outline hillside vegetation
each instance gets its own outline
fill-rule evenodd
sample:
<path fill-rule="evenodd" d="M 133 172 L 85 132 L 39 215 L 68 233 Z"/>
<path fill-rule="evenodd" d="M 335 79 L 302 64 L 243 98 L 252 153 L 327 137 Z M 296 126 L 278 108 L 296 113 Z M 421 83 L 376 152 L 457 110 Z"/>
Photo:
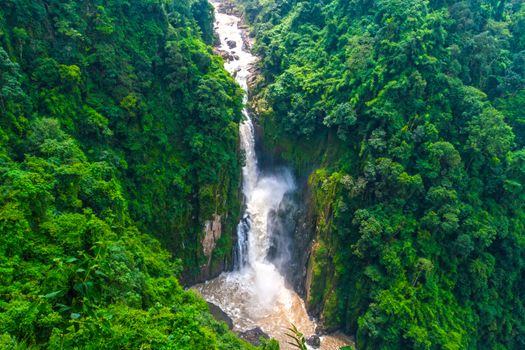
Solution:
<path fill-rule="evenodd" d="M 453 1 L 443 0 L 238 0 L 254 30 L 257 52 L 262 58 L 254 102 L 264 128 L 264 148 L 292 163 L 301 172 L 310 174 L 315 234 L 309 269 L 313 279 L 306 289 L 310 310 L 320 315 L 325 329 L 341 328 L 356 336 L 359 349 L 521 349 L 525 347 L 524 291 L 525 175 L 525 109 L 525 5 L 520 1 L 490 0 Z"/>
<path fill-rule="evenodd" d="M 228 331 L 226 325 L 212 319 L 203 300 L 182 289 L 177 278 L 183 276 L 186 282 L 198 278 L 207 259 L 203 256 L 201 242 L 204 224 L 216 214 L 223 215 L 224 234 L 218 244 L 211 264 L 227 264 L 231 256 L 232 234 L 240 206 L 238 196 L 240 165 L 238 154 L 238 123 L 241 117 L 241 90 L 223 69 L 222 59 L 211 54 L 211 10 L 207 1 L 125 0 L 107 1 L 3 0 L 0 9 L 0 349 L 253 349 Z"/>

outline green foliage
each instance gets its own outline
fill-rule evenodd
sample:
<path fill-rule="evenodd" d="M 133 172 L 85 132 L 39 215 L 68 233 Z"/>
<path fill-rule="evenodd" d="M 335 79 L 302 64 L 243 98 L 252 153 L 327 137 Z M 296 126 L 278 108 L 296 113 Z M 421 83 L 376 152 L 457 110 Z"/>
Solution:
<path fill-rule="evenodd" d="M 292 340 L 287 343 L 290 345 L 294 348 L 301 350 L 307 350 L 306 341 L 303 334 L 296 328 L 296 326 L 292 324 L 289 328 L 287 328 L 288 332 L 290 332 L 285 335 Z"/>
<path fill-rule="evenodd" d="M 524 265 L 522 234 L 525 226 L 523 149 L 524 31 L 525 6 L 520 2 L 496 1 L 384 1 L 238 0 L 252 24 L 262 75 L 255 92 L 254 103 L 262 113 L 265 149 L 275 148 L 279 155 L 305 173 L 313 170 L 309 182 L 314 206 L 316 235 L 310 263 L 309 307 L 329 329 L 341 328 L 355 335 L 359 349 L 522 349 L 525 345 L 522 290 Z"/>
<path fill-rule="evenodd" d="M 90 162 L 70 137 L 62 131 L 56 119 L 36 119 L 29 138 L 30 148 L 23 162 L 4 162 L 0 170 L 1 187 L 0 198 L 0 266 L 2 273 L 0 288 L 0 330 L 2 342 L 52 348 L 72 348 L 79 347 L 92 349 L 137 348 L 147 346 L 183 349 L 211 347 L 219 349 L 234 348 L 249 348 L 228 332 L 226 326 L 213 320 L 207 312 L 207 304 L 191 293 L 183 290 L 174 276 L 181 272 L 180 262 L 174 263 L 170 255 L 160 247 L 159 242 L 141 233 L 131 223 L 116 173 L 108 164 Z"/>
<path fill-rule="evenodd" d="M 191 9 L 194 16 L 201 30 L 202 37 L 205 42 L 209 44 L 212 44 L 214 40 L 214 34 L 213 25 L 214 21 L 213 14 L 213 7 L 208 1 L 204 0 L 197 0 L 193 2 Z"/>
<path fill-rule="evenodd" d="M 90 161 L 107 163 L 119 179 L 122 196 L 130 216 L 141 231 L 154 233 L 175 256 L 183 260 L 185 280 L 189 282 L 199 278 L 202 272 L 203 253 L 199 243 L 205 221 L 217 214 L 225 218 L 223 224 L 224 232 L 233 233 L 240 206 L 238 192 L 240 168 L 237 125 L 241 117 L 242 92 L 222 67 L 223 63 L 201 39 L 200 34 L 210 43 L 213 13 L 207 1 L 183 3 L 140 1 L 133 3 L 96 1 L 88 6 L 72 0 L 67 2 L 20 1 L 7 3 L 0 13 L 3 34 L 0 41 L 2 133 L 3 144 L 14 158 L 22 160 L 28 146 L 23 140 L 31 131 L 28 123 L 41 118 L 53 118 L 72 139 L 67 141 L 50 141 L 40 146 L 39 155 L 54 153 L 57 158 L 70 157 L 74 147 L 81 149 Z M 97 200 L 96 191 L 88 194 L 98 209 L 103 209 L 104 201 Z M 197 196 L 205 187 L 214 193 L 212 200 Z"/>
<path fill-rule="evenodd" d="M 278 350 L 280 349 L 280 345 L 279 344 L 275 339 L 271 339 L 267 340 L 268 339 L 261 338 L 261 348 L 264 350 Z"/>
<path fill-rule="evenodd" d="M 231 236 L 239 212 L 238 193 L 240 167 L 237 132 L 242 100 L 240 89 L 222 67 L 223 63 L 201 39 L 200 32 L 208 42 L 212 26 L 210 8 L 206 2 L 134 1 L 10 1 L 3 1 L 0 11 L 0 349 L 254 349 L 229 332 L 226 325 L 215 321 L 208 312 L 206 303 L 190 291 L 185 291 L 177 280 L 182 276 L 189 283 L 202 274 L 203 251 L 200 243 L 204 222 L 216 214 L 224 216 L 221 252 L 214 255 L 213 267 L 229 259 L 233 240 Z M 203 10 L 209 17 L 200 17 Z"/>

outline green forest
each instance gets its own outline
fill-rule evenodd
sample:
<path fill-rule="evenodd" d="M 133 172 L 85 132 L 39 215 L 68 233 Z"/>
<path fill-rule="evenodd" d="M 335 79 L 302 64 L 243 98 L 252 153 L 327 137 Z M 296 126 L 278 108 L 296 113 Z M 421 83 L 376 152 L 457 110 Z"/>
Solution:
<path fill-rule="evenodd" d="M 525 175 L 525 5 L 520 0 L 239 0 L 257 41 L 255 50 L 262 58 L 252 107 L 259 112 L 264 131 L 264 148 L 294 165 L 298 171 L 307 174 L 316 229 L 310 267 L 313 276 L 307 292 L 309 310 L 320 317 L 326 329 L 341 329 L 356 335 L 357 349 L 525 349 L 524 289 Z"/>
<path fill-rule="evenodd" d="M 238 5 L 254 39 L 253 52 L 260 58 L 249 101 L 261 130 L 261 150 L 291 167 L 304 182 L 307 210 L 312 232 L 305 297 L 306 307 L 326 333 L 339 330 L 355 338 L 356 349 L 525 349 L 525 2 L 518 0 L 224 0 Z M 237 226 L 243 209 L 239 125 L 243 117 L 243 92 L 214 50 L 213 7 L 205 0 L 0 0 L 0 349 L 189 349 L 279 349 L 275 341 L 263 341 L 259 348 L 241 339 L 209 313 L 207 302 L 187 287 L 232 269 Z M 206 223 L 219 216 L 223 231 L 209 257 L 203 248 Z"/>
<path fill-rule="evenodd" d="M 192 292 L 185 291 L 180 284 L 198 279 L 205 259 L 200 243 L 204 221 L 218 213 L 230 218 L 224 223 L 235 227 L 240 205 L 237 193 L 240 179 L 240 160 L 238 152 L 238 123 L 241 117 L 242 92 L 223 68 L 222 59 L 212 54 L 212 11 L 207 1 L 125 0 L 108 1 L 2 0 L 0 9 L 0 349 L 253 349 L 229 332 L 225 324 L 215 321 L 208 312 L 206 303 Z M 228 262 L 233 236 L 224 234 L 214 253 L 213 264 L 220 265 Z"/>

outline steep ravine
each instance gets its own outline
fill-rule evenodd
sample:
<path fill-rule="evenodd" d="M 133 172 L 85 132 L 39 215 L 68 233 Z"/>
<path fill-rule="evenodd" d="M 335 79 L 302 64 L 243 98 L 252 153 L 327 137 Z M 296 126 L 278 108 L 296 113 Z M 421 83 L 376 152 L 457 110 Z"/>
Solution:
<path fill-rule="evenodd" d="M 233 272 L 224 273 L 216 278 L 194 287 L 198 291 L 209 301 L 219 306 L 232 320 L 234 330 L 240 333 L 259 329 L 280 341 L 282 350 L 287 348 L 286 328 L 294 324 L 308 337 L 314 336 L 319 329 L 316 322 L 308 314 L 303 300 L 293 289 L 304 290 L 303 284 L 306 278 L 307 255 L 297 253 L 308 251 L 309 236 L 304 236 L 305 228 L 311 226 L 298 219 L 308 216 L 304 214 L 307 208 L 298 204 L 303 201 L 298 194 L 297 182 L 289 169 L 282 164 L 263 161 L 261 166 L 257 152 L 254 120 L 256 116 L 245 110 L 245 119 L 240 127 L 241 147 L 245 155 L 242 186 L 245 199 L 245 211 L 238 228 L 238 241 L 235 257 L 235 267 Z M 241 87 L 248 91 L 248 87 L 254 80 L 254 64 L 257 58 L 250 53 L 249 40 L 241 19 L 230 3 L 226 4 L 214 0 L 213 4 L 216 10 L 216 21 L 215 29 L 220 39 L 220 45 L 216 50 L 226 59 L 225 68 L 234 76 Z M 342 337 L 325 335 L 321 337 L 321 349 L 337 349 L 346 343 Z M 207 231 L 210 238 L 206 243 L 213 245 L 214 230 L 212 222 Z"/>
<path fill-rule="evenodd" d="M 307 308 L 325 331 L 340 329 L 355 336 L 360 349 L 459 348 L 524 349 L 522 292 L 524 261 L 522 256 L 524 159 L 522 129 L 518 126 L 525 85 L 523 65 L 525 9 L 521 2 L 483 1 L 480 7 L 467 2 L 415 2 L 401 7 L 398 0 L 363 2 L 302 0 L 298 1 L 234 0 L 249 21 L 260 72 L 250 89 L 251 107 L 259 123 L 257 143 L 258 165 L 263 174 L 283 165 L 293 169 L 296 191 L 286 194 L 270 218 L 274 229 L 269 257 L 278 262 L 281 238 L 289 238 L 292 258 L 279 271 L 304 299 Z M 491 64 L 479 64 L 481 56 Z M 520 78 L 509 84 L 509 76 Z M 495 27 L 507 30 L 504 36 Z"/>

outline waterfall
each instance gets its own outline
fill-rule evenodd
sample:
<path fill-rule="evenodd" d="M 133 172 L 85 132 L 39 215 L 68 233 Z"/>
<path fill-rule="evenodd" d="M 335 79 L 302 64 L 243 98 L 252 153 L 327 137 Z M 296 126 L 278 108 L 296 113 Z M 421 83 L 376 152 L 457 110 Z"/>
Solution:
<path fill-rule="evenodd" d="M 255 148 L 255 128 L 249 111 L 244 109 L 244 118 L 240 125 L 240 138 L 241 148 L 245 156 L 245 164 L 242 170 L 242 189 L 246 205 L 245 211 L 237 229 L 238 240 L 235 253 L 234 272 L 224 273 L 215 279 L 193 287 L 206 299 L 217 305 L 233 319 L 236 331 L 244 331 L 258 327 L 281 342 L 281 349 L 287 349 L 286 329 L 293 323 L 306 335 L 315 334 L 316 323 L 308 316 L 303 300 L 286 284 L 285 279 L 278 269 L 268 258 L 271 246 L 275 216 L 286 195 L 296 190 L 296 184 L 290 171 L 282 168 L 273 170 L 269 173 L 260 173 Z M 215 31 L 220 37 L 219 49 L 227 58 L 224 66 L 235 78 L 239 85 L 247 92 L 251 67 L 257 60 L 243 44 L 242 31 L 239 27 L 240 17 L 218 11 L 220 0 L 212 0 L 216 17 Z M 333 348 L 321 346 L 324 350 Z"/>
<path fill-rule="evenodd" d="M 240 140 L 241 148 L 244 154 L 245 162 L 242 171 L 242 189 L 246 204 L 246 209 L 237 231 L 238 241 L 236 249 L 235 270 L 242 270 L 246 268 L 256 269 L 261 268 L 261 264 L 270 264 L 266 259 L 270 245 L 271 233 L 268 229 L 268 214 L 277 210 L 285 194 L 295 189 L 295 184 L 292 176 L 289 171 L 282 169 L 271 175 L 260 175 L 255 148 L 255 130 L 252 117 L 246 107 L 243 111 L 244 117 L 240 125 Z M 225 67 L 235 78 L 237 82 L 245 91 L 244 103 L 247 104 L 248 79 L 250 75 L 250 70 L 256 59 L 245 46 L 241 31 L 238 27 L 240 19 L 234 16 L 216 13 L 217 20 L 216 29 L 220 39 L 220 44 L 218 48 L 221 52 L 226 52 L 228 58 Z M 213 3 L 216 8 L 218 3 Z"/>
<path fill-rule="evenodd" d="M 234 261 L 234 270 L 239 271 L 243 269 L 247 265 L 248 259 L 248 234 L 251 228 L 251 224 L 250 219 L 248 215 L 244 215 L 237 227 L 237 244 L 236 249 L 234 253 L 235 258 Z"/>

